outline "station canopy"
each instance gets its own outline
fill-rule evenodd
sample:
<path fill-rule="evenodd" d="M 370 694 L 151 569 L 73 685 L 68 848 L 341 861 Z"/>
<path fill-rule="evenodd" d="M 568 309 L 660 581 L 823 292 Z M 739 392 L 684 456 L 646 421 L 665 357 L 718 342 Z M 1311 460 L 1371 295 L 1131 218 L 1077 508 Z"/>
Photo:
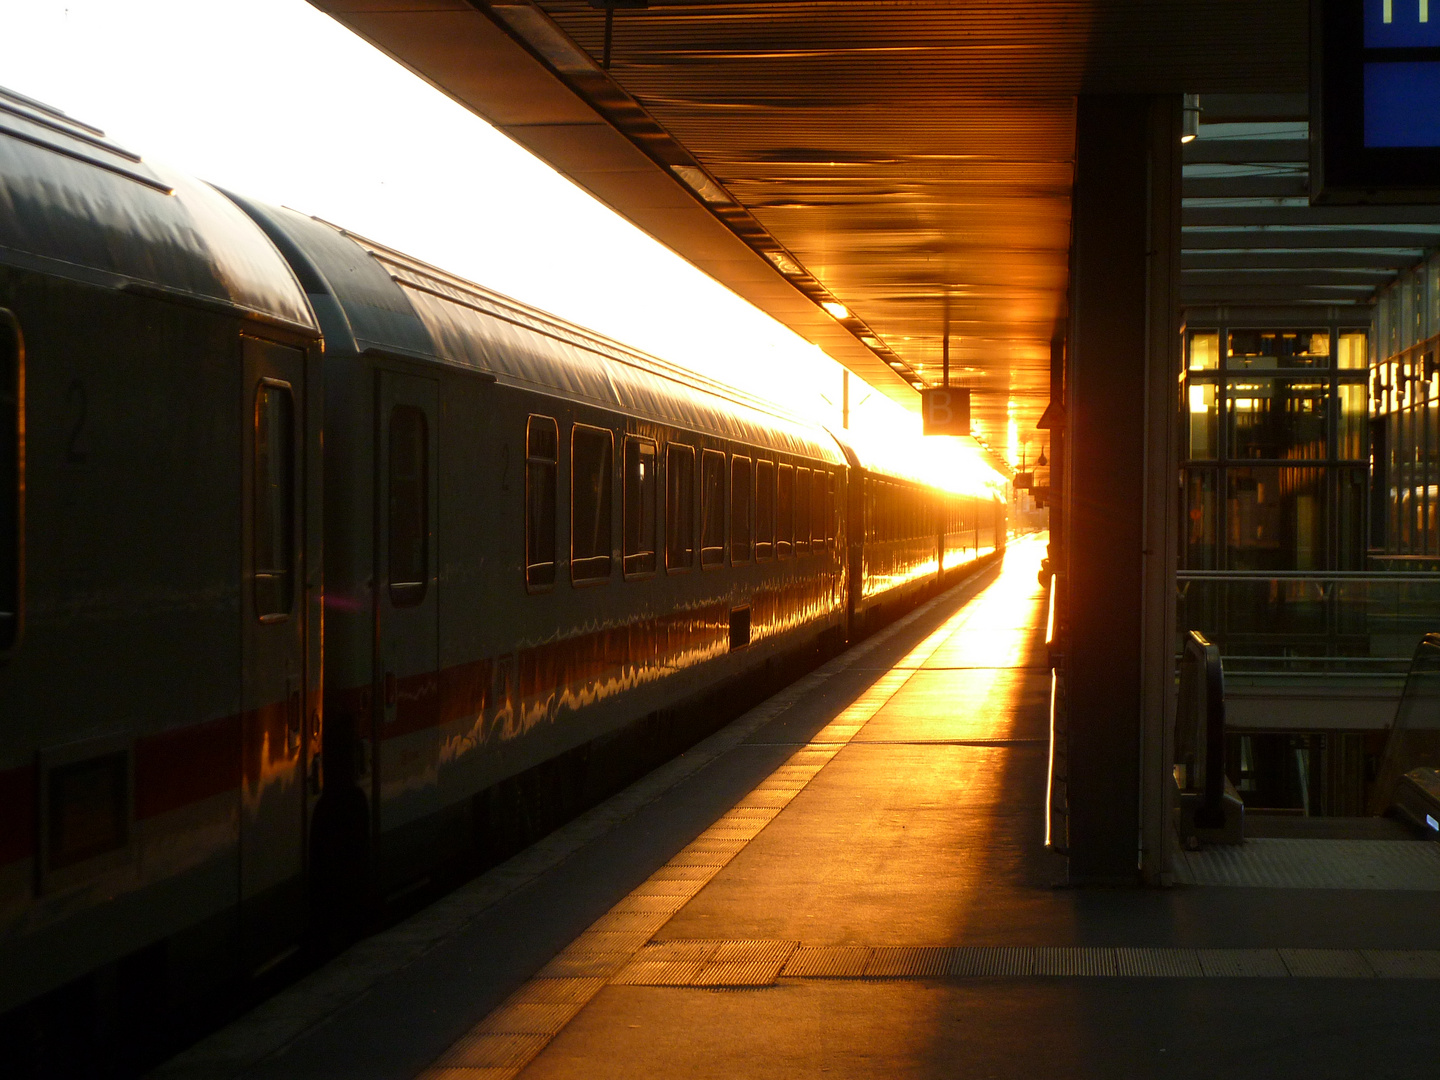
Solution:
<path fill-rule="evenodd" d="M 1009 423 L 1031 432 L 1048 404 L 1051 345 L 1065 318 L 1077 93 L 1200 94 L 1203 136 L 1185 148 L 1181 299 L 1189 305 L 1360 305 L 1440 239 L 1440 217 L 1425 208 L 1310 207 L 1307 197 L 1308 0 L 1030 0 L 1016 4 L 984 0 L 612 0 L 476 0 L 311 0 L 319 7 L 548 162 L 615 210 L 910 409 L 918 408 L 917 385 L 938 385 L 947 332 L 953 384 L 971 387 L 977 432 L 1003 452 Z"/>

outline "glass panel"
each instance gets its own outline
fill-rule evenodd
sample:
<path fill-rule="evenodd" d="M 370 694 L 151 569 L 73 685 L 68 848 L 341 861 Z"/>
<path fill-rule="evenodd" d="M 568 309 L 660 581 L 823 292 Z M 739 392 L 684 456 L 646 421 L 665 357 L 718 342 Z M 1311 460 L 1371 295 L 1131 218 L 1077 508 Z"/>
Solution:
<path fill-rule="evenodd" d="M 1366 383 L 1342 383 L 1338 386 L 1339 404 L 1336 457 L 1343 460 L 1362 460 L 1368 456 L 1368 448 L 1366 443 L 1368 398 L 1369 388 Z"/>
<path fill-rule="evenodd" d="M 1191 370 L 1219 369 L 1219 330 L 1192 330 L 1188 335 L 1189 360 L 1188 365 Z"/>
<path fill-rule="evenodd" d="M 1440 333 L 1440 259 L 1432 258 L 1425 268 L 1427 281 L 1426 292 L 1426 307 L 1425 334 L 1427 338 Z"/>
<path fill-rule="evenodd" d="M 1325 469 L 1315 467 L 1253 466 L 1231 468 L 1227 474 L 1227 567 L 1231 569 L 1270 570 L 1310 570 L 1326 566 L 1326 524 Z"/>
<path fill-rule="evenodd" d="M 666 546 L 666 565 L 670 570 L 688 569 L 694 564 L 695 467 L 694 451 L 692 447 L 671 444 L 667 449 Z"/>
<path fill-rule="evenodd" d="M 752 486 L 752 462 L 750 458 L 734 456 L 731 465 L 731 553 L 732 563 L 750 561 L 754 514 L 754 504 Z"/>
<path fill-rule="evenodd" d="M 1397 345 L 1399 349 L 1405 349 L 1414 343 L 1414 325 L 1415 321 L 1413 275 L 1407 274 L 1401 276 L 1397 284 L 1396 295 L 1398 302 L 1398 338 Z"/>
<path fill-rule="evenodd" d="M 1343 370 L 1357 370 L 1364 369 L 1368 366 L 1367 351 L 1368 332 L 1364 330 L 1343 330 L 1338 333 L 1337 366 Z"/>
<path fill-rule="evenodd" d="M 428 422 L 423 410 L 413 406 L 397 405 L 392 410 L 389 427 L 388 476 L 388 587 L 392 604 L 398 607 L 419 605 L 425 596 L 428 576 Z"/>
<path fill-rule="evenodd" d="M 1187 510 L 1185 564 L 1188 569 L 1216 569 L 1216 541 L 1217 519 L 1216 474 L 1213 469 L 1188 470 L 1187 477 Z"/>
<path fill-rule="evenodd" d="M 12 646 L 18 636 L 20 596 L 20 525 L 23 484 L 20 448 L 20 353 L 18 333 L 10 323 L 0 317 L 0 650 Z"/>
<path fill-rule="evenodd" d="M 625 501 L 624 544 L 624 573 L 631 574 L 653 572 L 656 568 L 655 536 L 656 532 L 656 444 L 648 439 L 627 438 L 625 444 L 624 497 Z"/>
<path fill-rule="evenodd" d="M 612 567 L 613 433 L 608 430 L 576 425 L 572 432 L 571 580 L 599 580 L 609 577 Z"/>
<path fill-rule="evenodd" d="M 837 537 L 838 527 L 837 499 L 838 489 L 838 479 L 836 474 L 827 472 L 826 477 L 825 509 L 826 531 L 827 542 L 832 545 Z"/>
<path fill-rule="evenodd" d="M 1343 468 L 1338 470 L 1338 530 L 1338 546 L 1336 568 L 1342 570 L 1362 570 L 1366 568 L 1366 519 L 1368 510 L 1367 489 L 1367 470 L 1363 468 Z"/>
<path fill-rule="evenodd" d="M 1326 416 L 1328 389 L 1326 382 L 1280 377 L 1263 377 L 1231 381 L 1227 386 L 1228 404 L 1229 453 L 1232 458 L 1288 459 L 1323 459 L 1326 455 Z"/>
<path fill-rule="evenodd" d="M 701 473 L 701 505 L 702 515 L 701 538 L 701 567 L 722 565 L 724 560 L 725 526 L 725 454 L 707 450 L 702 452 Z"/>
<path fill-rule="evenodd" d="M 1330 338 L 1328 329 L 1305 330 L 1235 329 L 1228 334 L 1229 359 L 1226 366 L 1231 369 L 1268 369 L 1280 367 L 1322 367 L 1328 365 Z"/>
<path fill-rule="evenodd" d="M 782 464 L 778 468 L 778 487 L 776 521 L 776 552 L 779 557 L 787 557 L 791 554 L 794 528 L 794 470 L 792 466 Z"/>
<path fill-rule="evenodd" d="M 1391 331 L 1391 311 L 1393 295 L 1393 289 L 1386 289 L 1380 295 L 1376 303 L 1375 320 L 1377 335 L 1377 359 L 1384 360 L 1398 351 L 1393 346 Z"/>
<path fill-rule="evenodd" d="M 558 428 L 555 419 L 531 415 L 527 423 L 526 491 L 526 581 L 531 586 L 550 586 L 555 582 L 557 477 L 558 464 Z"/>
<path fill-rule="evenodd" d="M 756 465 L 756 559 L 768 559 L 774 554 L 775 514 L 775 466 L 773 462 L 759 461 Z"/>
<path fill-rule="evenodd" d="M 1191 382 L 1188 388 L 1189 444 L 1188 455 L 1190 459 L 1210 460 L 1218 456 L 1218 387 L 1213 383 Z"/>
<path fill-rule="evenodd" d="M 253 560 L 255 609 L 257 618 L 271 620 L 289 615 L 293 605 L 294 513 L 295 478 L 294 473 L 294 412 L 291 388 L 285 384 L 262 382 L 256 390 L 253 481 L 254 485 Z"/>
<path fill-rule="evenodd" d="M 807 469 L 796 469 L 796 475 L 794 501 L 795 530 L 794 544 L 796 552 L 803 552 L 809 550 L 810 527 L 811 471 Z"/>

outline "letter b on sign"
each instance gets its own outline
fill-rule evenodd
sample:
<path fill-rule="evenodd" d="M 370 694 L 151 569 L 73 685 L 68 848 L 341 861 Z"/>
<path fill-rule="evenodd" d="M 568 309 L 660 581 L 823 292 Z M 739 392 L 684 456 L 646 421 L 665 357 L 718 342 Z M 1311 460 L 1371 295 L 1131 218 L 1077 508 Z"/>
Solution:
<path fill-rule="evenodd" d="M 923 435 L 969 436 L 970 432 L 970 390 L 966 388 L 932 388 L 921 391 L 922 403 Z"/>

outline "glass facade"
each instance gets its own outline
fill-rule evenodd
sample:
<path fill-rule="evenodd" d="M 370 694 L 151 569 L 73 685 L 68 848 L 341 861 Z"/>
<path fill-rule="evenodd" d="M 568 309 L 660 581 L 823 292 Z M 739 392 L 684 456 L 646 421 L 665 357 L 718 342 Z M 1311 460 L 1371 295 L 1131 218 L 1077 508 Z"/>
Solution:
<path fill-rule="evenodd" d="M 1188 569 L 1280 570 L 1362 569 L 1365 564 L 1365 490 L 1369 453 L 1367 426 L 1368 328 L 1229 326 L 1187 329 L 1186 342 L 1185 565 Z"/>
<path fill-rule="evenodd" d="M 1368 391 L 1370 439 L 1373 453 L 1370 516 L 1370 542 L 1372 561 L 1376 566 L 1397 565 L 1440 558 L 1440 377 L 1440 259 L 1434 259 L 1403 275 L 1377 299 L 1376 336 L 1381 345 L 1372 361 Z"/>

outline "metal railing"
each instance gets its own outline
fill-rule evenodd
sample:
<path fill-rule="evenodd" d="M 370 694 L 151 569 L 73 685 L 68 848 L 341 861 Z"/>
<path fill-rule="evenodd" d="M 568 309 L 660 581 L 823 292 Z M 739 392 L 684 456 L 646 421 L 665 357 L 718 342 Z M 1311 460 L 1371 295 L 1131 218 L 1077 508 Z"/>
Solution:
<path fill-rule="evenodd" d="M 1408 669 L 1412 651 L 1425 632 L 1440 623 L 1440 572 L 1399 570 L 1373 571 L 1222 571 L 1188 570 L 1177 573 L 1177 625 L 1197 629 L 1218 646 L 1231 675 L 1304 679 L 1383 680 L 1398 683 Z"/>

